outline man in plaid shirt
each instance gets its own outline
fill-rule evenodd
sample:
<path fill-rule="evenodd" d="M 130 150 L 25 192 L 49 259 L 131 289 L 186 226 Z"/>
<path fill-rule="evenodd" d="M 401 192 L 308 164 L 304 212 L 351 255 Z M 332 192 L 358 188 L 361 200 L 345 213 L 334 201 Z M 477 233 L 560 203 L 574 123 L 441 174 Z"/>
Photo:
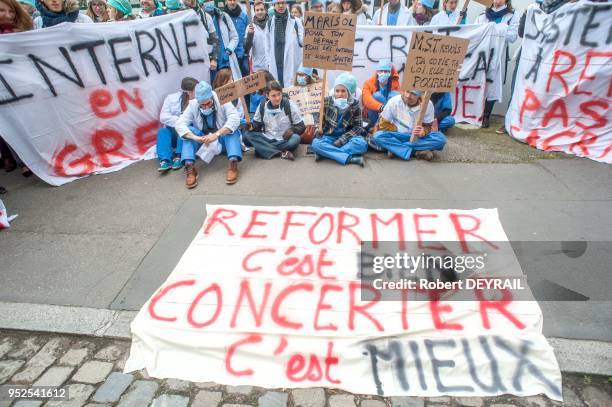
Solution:
<path fill-rule="evenodd" d="M 343 73 L 336 78 L 334 85 L 334 96 L 325 97 L 324 107 L 323 133 L 313 140 L 312 149 L 315 154 L 315 160 L 318 161 L 323 157 L 334 160 L 343 165 L 348 164 L 356 164 L 364 167 L 363 155 L 367 150 L 367 143 L 363 137 L 364 131 L 362 124 L 362 117 L 359 102 L 354 96 L 357 87 L 355 77 L 348 73 Z"/>

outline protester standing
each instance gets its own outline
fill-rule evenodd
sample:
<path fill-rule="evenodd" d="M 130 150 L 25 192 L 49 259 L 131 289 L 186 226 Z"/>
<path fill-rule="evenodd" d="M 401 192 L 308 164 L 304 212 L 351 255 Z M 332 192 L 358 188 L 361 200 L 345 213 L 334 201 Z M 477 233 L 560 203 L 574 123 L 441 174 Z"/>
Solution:
<path fill-rule="evenodd" d="M 28 14 L 33 19 L 39 16 L 40 14 L 36 8 L 36 1 L 34 0 L 18 0 L 18 2 L 21 6 Z"/>
<path fill-rule="evenodd" d="M 251 59 L 252 71 L 255 72 L 262 70 L 267 70 L 269 65 L 266 50 L 266 25 L 269 18 L 264 5 L 263 1 L 259 0 L 254 3 L 254 17 L 252 22 L 248 26 L 244 42 L 244 49 L 245 59 L 248 59 L 250 53 Z"/>
<path fill-rule="evenodd" d="M 215 7 L 213 1 L 205 4 L 205 12 L 210 15 L 219 41 L 217 49 L 217 63 L 216 70 L 211 70 L 211 82 L 214 81 L 217 71 L 224 68 L 230 68 L 235 81 L 242 77 L 242 73 L 239 62 L 234 52 L 239 42 L 237 32 L 233 22 L 229 16 L 221 10 Z"/>
<path fill-rule="evenodd" d="M 274 10 L 273 16 L 269 20 L 266 27 L 266 53 L 268 56 L 268 70 L 275 78 L 284 87 L 292 82 L 293 76 L 302 62 L 302 51 L 304 35 L 304 29 L 302 23 L 290 16 L 285 0 L 273 0 Z"/>
<path fill-rule="evenodd" d="M 420 0 L 413 5 L 413 12 L 410 20 L 408 25 L 412 25 L 425 26 L 429 25 L 434 15 L 433 7 L 434 5 L 434 0 Z"/>
<path fill-rule="evenodd" d="M 403 26 L 408 25 L 412 21 L 412 17 L 408 9 L 404 5 L 400 3 L 400 0 L 389 0 L 388 4 L 385 4 L 382 10 L 382 25 L 391 26 Z M 372 25 L 379 25 L 381 9 L 379 8 L 374 14 L 372 21 Z"/>
<path fill-rule="evenodd" d="M 357 25 L 367 25 L 371 23 L 371 18 L 367 12 L 368 8 L 363 4 L 361 0 L 342 0 L 341 5 L 342 9 L 342 13 L 347 14 L 353 14 L 357 15 Z"/>
<path fill-rule="evenodd" d="M 231 19 L 235 27 L 238 38 L 238 42 L 234 51 L 237 59 L 240 66 L 241 76 L 248 76 L 250 73 L 248 55 L 245 59 L 244 43 L 246 30 L 249 23 L 247 14 L 243 11 L 238 2 L 238 0 L 225 0 L 225 6 L 224 11 Z"/>
<path fill-rule="evenodd" d="M 457 9 L 458 5 L 458 0 L 443 0 L 443 9 L 435 15 L 433 17 L 431 21 L 430 25 L 456 25 L 459 18 L 461 15 L 461 20 L 459 24 L 466 24 L 466 12 Z"/>
<path fill-rule="evenodd" d="M 145 18 L 163 15 L 166 13 L 159 0 L 140 0 L 140 4 L 141 8 L 139 13 L 137 17 L 140 18 Z"/>
<path fill-rule="evenodd" d="M 219 40 L 215 27 L 214 23 L 210 14 L 206 13 L 197 0 L 184 0 L 184 4 L 195 11 L 205 28 L 208 34 L 207 43 L 209 47 L 209 54 L 211 77 L 213 77 L 212 72 L 216 72 L 217 66 L 217 60 L 219 44 Z"/>
<path fill-rule="evenodd" d="M 129 0 L 108 0 L 108 6 L 109 22 L 120 21 L 127 21 L 134 20 L 133 11 L 131 4 Z"/>
<path fill-rule="evenodd" d="M 109 18 L 107 10 L 107 5 L 105 0 L 89 0 L 86 15 L 91 18 L 93 22 L 98 23 L 103 22 L 107 22 Z"/>
<path fill-rule="evenodd" d="M 40 14 L 40 16 L 34 19 L 34 28 L 37 29 L 50 27 L 64 22 L 81 23 L 91 23 L 94 21 L 86 15 L 79 12 L 79 6 L 77 0 L 37 0 L 36 7 Z"/>

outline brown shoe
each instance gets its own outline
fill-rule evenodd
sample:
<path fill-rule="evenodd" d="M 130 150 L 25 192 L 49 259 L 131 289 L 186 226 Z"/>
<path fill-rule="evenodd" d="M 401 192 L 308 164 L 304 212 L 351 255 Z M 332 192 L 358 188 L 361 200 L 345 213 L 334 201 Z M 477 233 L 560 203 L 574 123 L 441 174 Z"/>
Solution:
<path fill-rule="evenodd" d="M 230 160 L 228 166 L 228 168 L 226 176 L 226 183 L 229 184 L 233 184 L 237 182 L 238 180 L 239 175 L 238 164 L 237 160 Z"/>
<path fill-rule="evenodd" d="M 194 165 L 195 164 L 187 164 L 186 166 L 185 164 L 186 179 L 185 184 L 188 189 L 192 189 L 198 185 L 197 178 L 198 180 L 198 174 L 197 170 Z"/>
<path fill-rule="evenodd" d="M 420 159 L 427 161 L 431 161 L 432 160 L 434 156 L 432 151 L 428 150 L 421 150 L 423 151 L 419 151 L 415 152 L 415 158 Z"/>

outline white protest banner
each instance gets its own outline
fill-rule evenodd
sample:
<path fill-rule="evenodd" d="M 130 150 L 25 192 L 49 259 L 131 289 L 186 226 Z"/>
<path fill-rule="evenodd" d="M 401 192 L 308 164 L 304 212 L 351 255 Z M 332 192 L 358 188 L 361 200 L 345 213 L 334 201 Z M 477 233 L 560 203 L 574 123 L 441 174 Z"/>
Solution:
<path fill-rule="evenodd" d="M 567 3 L 551 14 L 546 14 L 536 7 L 528 8 L 522 49 L 513 97 L 505 122 L 511 136 L 541 150 L 563 152 L 607 163 L 612 163 L 612 117 L 610 113 L 612 105 L 612 5 L 581 0 L 575 3 Z"/>
<path fill-rule="evenodd" d="M 358 26 L 356 32 L 352 75 L 356 76 L 359 87 L 374 74 L 378 60 L 391 59 L 402 77 L 407 56 L 407 49 L 411 39 L 411 33 L 424 31 L 440 35 L 450 35 L 455 37 L 469 39 L 470 43 L 459 76 L 457 87 L 453 93 L 453 115 L 458 122 L 465 122 L 477 125 L 481 124 L 485 97 L 494 100 L 502 100 L 503 79 L 501 66 L 505 41 L 504 28 L 494 23 L 484 25 L 438 26 L 419 27 L 415 26 L 398 27 L 376 26 Z M 330 72 L 329 80 L 332 84 L 338 71 Z"/>
<path fill-rule="evenodd" d="M 283 89 L 283 92 L 287 94 L 290 100 L 294 101 L 302 114 L 312 114 L 320 112 L 320 105 L 323 88 L 323 84 L 319 82 L 306 86 L 295 86 Z"/>
<path fill-rule="evenodd" d="M 496 251 L 500 242 L 508 242 L 495 209 L 459 210 L 324 208 L 316 207 L 261 207 L 230 205 L 208 205 L 206 221 L 169 277 L 138 313 L 131 325 L 133 341 L 125 372 L 146 368 L 149 376 L 226 384 L 270 387 L 332 387 L 356 393 L 389 396 L 435 396 L 444 394 L 460 396 L 490 396 L 507 393 L 525 396 L 543 393 L 556 400 L 561 400 L 561 375 L 551 347 L 542 334 L 542 313 L 536 301 L 518 301 L 506 290 L 495 291 L 495 298 L 474 292 L 481 301 L 455 301 L 435 300 L 413 301 L 412 296 L 400 301 L 382 300 L 377 291 L 360 279 L 360 242 L 402 242 L 445 241 L 461 248 L 476 244 Z"/>
<path fill-rule="evenodd" d="M 182 78 L 188 76 L 208 81 L 209 69 L 207 32 L 193 10 L 155 18 L 104 24 L 61 24 L 47 29 L 0 36 L 0 118 L 2 136 L 32 170 L 48 184 L 59 185 L 89 174 L 115 171 L 139 160 L 154 157 L 160 109 L 166 95 L 179 90 Z"/>

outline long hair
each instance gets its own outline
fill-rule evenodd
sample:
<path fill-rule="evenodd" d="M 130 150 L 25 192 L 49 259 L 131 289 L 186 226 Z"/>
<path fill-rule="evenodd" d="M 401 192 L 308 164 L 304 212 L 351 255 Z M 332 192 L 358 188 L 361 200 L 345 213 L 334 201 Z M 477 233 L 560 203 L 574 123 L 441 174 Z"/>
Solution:
<path fill-rule="evenodd" d="M 183 91 L 181 95 L 181 112 L 183 112 L 187 106 L 189 102 L 189 97 L 188 92 L 193 91 L 198 83 L 197 79 L 190 77 L 185 77 L 181 82 L 181 90 Z"/>
<path fill-rule="evenodd" d="M 33 27 L 33 21 L 29 14 L 19 5 L 16 0 L 0 0 L 15 12 L 15 18 L 14 22 L 15 26 L 15 32 L 19 32 L 31 30 Z"/>
<path fill-rule="evenodd" d="M 212 86 L 215 90 L 227 84 L 232 81 L 232 73 L 230 69 L 226 68 L 225 68 L 218 71 Z"/>
<path fill-rule="evenodd" d="M 108 6 L 105 0 L 89 0 L 87 9 L 86 14 L 88 16 L 95 22 L 98 22 L 97 19 L 98 18 L 95 14 L 92 7 L 93 3 L 97 1 L 98 2 L 102 2 L 104 5 L 104 12 L 99 22 L 103 22 L 107 22 L 109 18 L 108 15 Z"/>

